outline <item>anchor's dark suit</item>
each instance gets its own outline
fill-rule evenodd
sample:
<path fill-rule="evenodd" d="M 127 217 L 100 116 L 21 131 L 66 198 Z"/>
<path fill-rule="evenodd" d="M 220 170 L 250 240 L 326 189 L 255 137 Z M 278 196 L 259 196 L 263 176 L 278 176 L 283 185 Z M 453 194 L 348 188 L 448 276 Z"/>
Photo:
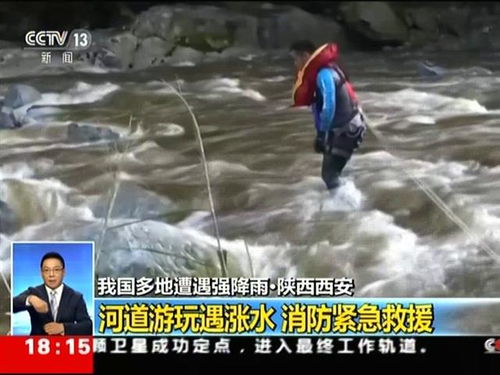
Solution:
<path fill-rule="evenodd" d="M 56 322 L 64 324 L 64 335 L 92 335 L 92 322 L 88 314 L 82 294 L 76 291 L 64 284 L 60 302 L 59 304 Z M 19 295 L 13 298 L 13 313 L 21 311 L 28 310 L 31 322 L 31 335 L 46 335 L 43 328 L 45 324 L 54 321 L 50 307 L 49 298 L 44 284 L 38 286 L 29 288 Z M 49 313 L 39 313 L 31 306 L 26 306 L 26 300 L 29 295 L 35 295 L 45 301 L 49 306 Z"/>

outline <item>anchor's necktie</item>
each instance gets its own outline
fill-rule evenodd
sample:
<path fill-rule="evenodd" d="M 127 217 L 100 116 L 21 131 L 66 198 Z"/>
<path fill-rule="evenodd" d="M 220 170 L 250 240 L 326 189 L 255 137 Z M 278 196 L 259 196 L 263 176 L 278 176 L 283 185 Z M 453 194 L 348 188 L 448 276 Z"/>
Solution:
<path fill-rule="evenodd" d="M 50 304 L 52 313 L 54 320 L 55 321 L 56 321 L 57 311 L 58 308 L 57 303 L 57 294 L 55 291 L 51 291 Z"/>

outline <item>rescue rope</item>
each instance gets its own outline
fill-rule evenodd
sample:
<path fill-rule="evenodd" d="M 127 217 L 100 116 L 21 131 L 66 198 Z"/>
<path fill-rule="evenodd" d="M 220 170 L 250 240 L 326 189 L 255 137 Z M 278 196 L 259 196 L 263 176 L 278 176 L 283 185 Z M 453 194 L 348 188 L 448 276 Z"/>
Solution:
<path fill-rule="evenodd" d="M 207 187 L 208 199 L 214 227 L 215 234 L 217 242 L 217 256 L 218 256 L 221 268 L 222 277 L 228 277 L 228 271 L 227 250 L 223 249 L 221 244 L 219 227 L 215 209 L 215 205 L 211 188 L 211 184 L 209 176 L 208 165 L 200 128 L 196 117 L 191 107 L 180 91 L 180 85 L 178 90 L 165 80 L 161 81 L 172 90 L 175 95 L 181 100 L 191 117 L 199 148 L 204 174 L 206 185 Z"/>
<path fill-rule="evenodd" d="M 466 223 L 452 211 L 450 207 L 425 183 L 420 179 L 407 170 L 403 169 L 404 173 L 417 185 L 438 208 L 453 222 L 482 250 L 490 256 L 495 261 L 500 263 L 500 255 L 496 253 L 493 249 L 474 233 Z M 370 125 L 371 122 L 360 107 L 360 111 L 364 117 L 368 129 L 370 130 L 382 147 L 392 158 L 396 159 L 394 153 L 390 151 L 380 132 Z"/>

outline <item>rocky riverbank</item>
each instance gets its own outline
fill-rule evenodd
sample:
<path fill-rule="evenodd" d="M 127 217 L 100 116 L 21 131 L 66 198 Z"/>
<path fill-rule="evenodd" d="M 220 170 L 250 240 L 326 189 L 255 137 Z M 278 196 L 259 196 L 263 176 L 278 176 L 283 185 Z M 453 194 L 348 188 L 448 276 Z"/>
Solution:
<path fill-rule="evenodd" d="M 199 4 L 176 3 L 169 5 L 150 3 L 141 4 L 116 2 L 90 6 L 80 3 L 53 6 L 52 13 L 64 12 L 67 16 L 55 21 L 47 9 L 32 4 L 21 15 L 18 7 L 5 6 L 1 13 L 3 35 L 6 40 L 1 42 L 0 63 L 3 77 L 12 76 L 11 72 L 40 73 L 39 52 L 21 50 L 25 30 L 48 28 L 61 29 L 89 28 L 92 32 L 93 42 L 91 48 L 77 56 L 77 62 L 71 67 L 53 61 L 58 68 L 66 70 L 87 67 L 123 70 L 147 68 L 163 64 L 190 66 L 220 58 L 251 56 L 268 51 L 286 50 L 292 41 L 303 38 L 311 39 L 317 44 L 332 41 L 338 42 L 343 50 L 358 50 L 392 48 L 429 51 L 487 51 L 500 49 L 500 5 L 493 3 L 450 2 L 446 3 L 410 2 L 335 2 L 331 4 L 312 2 L 272 3 L 258 2 L 219 2 Z M 21 20 L 16 22 L 8 15 L 18 14 Z M 48 22 L 44 28 L 41 23 L 45 18 Z M 79 18 L 73 13 L 84 14 Z"/>

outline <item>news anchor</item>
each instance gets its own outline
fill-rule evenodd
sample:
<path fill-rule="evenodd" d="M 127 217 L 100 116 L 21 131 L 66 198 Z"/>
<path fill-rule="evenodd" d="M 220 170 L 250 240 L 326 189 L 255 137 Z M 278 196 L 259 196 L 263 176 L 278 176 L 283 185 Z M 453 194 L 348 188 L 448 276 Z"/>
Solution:
<path fill-rule="evenodd" d="M 63 280 L 65 275 L 65 263 L 63 258 L 58 252 L 49 252 L 42 257 L 40 265 L 41 269 L 41 274 L 44 284 L 34 287 L 30 287 L 25 291 L 13 298 L 13 312 L 28 311 L 30 315 L 31 325 L 31 335 L 92 335 L 92 322 L 86 308 L 86 305 L 82 294 L 74 290 L 67 285 L 63 284 Z"/>

